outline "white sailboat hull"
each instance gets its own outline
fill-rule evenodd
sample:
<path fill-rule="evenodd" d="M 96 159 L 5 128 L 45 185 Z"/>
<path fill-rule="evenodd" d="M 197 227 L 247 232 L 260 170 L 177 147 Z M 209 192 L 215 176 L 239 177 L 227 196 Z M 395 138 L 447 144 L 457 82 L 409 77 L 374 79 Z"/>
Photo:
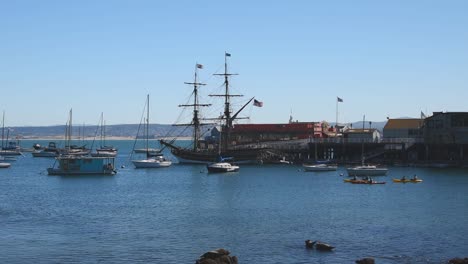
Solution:
<path fill-rule="evenodd" d="M 359 167 L 347 168 L 348 175 L 351 176 L 384 176 L 387 174 L 388 170 L 387 168 L 380 168 L 373 166 L 357 166 Z"/>
<path fill-rule="evenodd" d="M 43 151 L 38 151 L 32 152 L 32 156 L 35 157 L 57 157 L 58 155 L 58 153 L 56 152 L 45 151 L 41 150 Z"/>
<path fill-rule="evenodd" d="M 168 167 L 172 165 L 172 162 L 167 160 L 163 160 L 163 161 L 155 159 L 145 159 L 143 160 L 132 160 L 133 165 L 134 163 L 135 168 L 157 168 Z"/>
<path fill-rule="evenodd" d="M 117 151 L 99 151 L 95 153 L 91 153 L 91 156 L 96 157 L 116 157 L 117 155 Z"/>
<path fill-rule="evenodd" d="M 337 166 L 335 165 L 319 164 L 315 165 L 305 165 L 304 163 L 303 167 L 305 171 L 335 171 L 337 170 Z"/>

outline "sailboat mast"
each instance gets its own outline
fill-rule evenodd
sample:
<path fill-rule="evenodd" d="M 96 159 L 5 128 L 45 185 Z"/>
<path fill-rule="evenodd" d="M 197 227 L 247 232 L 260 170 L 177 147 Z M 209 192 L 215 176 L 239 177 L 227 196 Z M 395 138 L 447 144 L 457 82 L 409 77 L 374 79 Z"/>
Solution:
<path fill-rule="evenodd" d="M 361 159 L 362 161 L 361 162 L 363 166 L 364 164 L 365 159 L 364 154 L 364 138 L 362 138 L 362 144 L 361 148 L 362 147 L 361 151 L 362 155 L 361 153 Z M 363 124 L 362 133 L 364 136 L 365 122 L 365 115 L 363 115 Z"/>
<path fill-rule="evenodd" d="M 147 120 L 146 125 L 146 143 L 147 157 L 149 154 L 149 93 L 147 96 L 147 115 L 146 122 Z"/>
<path fill-rule="evenodd" d="M 72 133 L 72 109 L 70 109 L 69 116 L 68 133 L 67 138 L 68 136 L 67 142 L 68 140 L 68 145 L 69 149 L 71 147 Z"/>
<path fill-rule="evenodd" d="M 104 146 L 103 141 L 103 123 L 104 125 L 103 120 L 103 112 L 101 112 L 101 120 L 100 124 L 101 122 L 100 133 L 100 139 L 101 149 Z"/>
<path fill-rule="evenodd" d="M 106 123 L 107 122 L 103 121 L 103 127 L 104 125 L 103 132 L 103 138 L 102 143 L 103 141 L 103 147 L 107 146 L 106 145 Z"/>
<path fill-rule="evenodd" d="M 4 146 L 4 127 L 5 115 L 5 111 L 3 111 L 2 127 L 2 145 L 1 147 L 3 150 Z"/>

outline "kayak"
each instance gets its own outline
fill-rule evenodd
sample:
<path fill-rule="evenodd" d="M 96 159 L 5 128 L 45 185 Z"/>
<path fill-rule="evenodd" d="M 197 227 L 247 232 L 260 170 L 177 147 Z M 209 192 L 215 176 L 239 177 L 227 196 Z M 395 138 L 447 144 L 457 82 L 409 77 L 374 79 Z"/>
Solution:
<path fill-rule="evenodd" d="M 359 179 L 353 180 L 355 179 L 344 179 L 344 182 L 352 183 L 355 182 L 366 182 L 363 180 Z"/>
<path fill-rule="evenodd" d="M 387 182 L 382 182 L 370 181 L 358 180 L 356 181 L 351 181 L 352 184 L 384 184 Z"/>
<path fill-rule="evenodd" d="M 385 184 L 385 182 L 381 182 L 373 181 L 371 182 L 367 180 L 361 179 L 344 179 L 344 183 L 345 182 L 356 184 Z"/>
<path fill-rule="evenodd" d="M 400 179 L 393 179 L 393 182 L 398 183 L 419 183 L 423 181 L 422 179 L 404 179 L 406 180 Z"/>

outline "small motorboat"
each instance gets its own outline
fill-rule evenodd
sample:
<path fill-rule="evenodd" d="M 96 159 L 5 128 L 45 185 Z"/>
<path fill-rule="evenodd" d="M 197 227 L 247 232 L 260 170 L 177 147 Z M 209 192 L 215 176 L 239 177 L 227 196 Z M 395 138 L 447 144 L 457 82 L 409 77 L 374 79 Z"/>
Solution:
<path fill-rule="evenodd" d="M 227 158 L 218 157 L 218 162 L 215 162 L 207 165 L 207 169 L 209 173 L 215 173 L 234 172 L 239 171 L 240 167 L 229 162 L 229 161 L 233 159 L 231 157 Z"/>
<path fill-rule="evenodd" d="M 208 172 L 214 173 L 233 172 L 239 171 L 239 166 L 231 164 L 232 163 L 226 162 L 218 162 L 214 163 L 207 165 L 207 168 Z"/>

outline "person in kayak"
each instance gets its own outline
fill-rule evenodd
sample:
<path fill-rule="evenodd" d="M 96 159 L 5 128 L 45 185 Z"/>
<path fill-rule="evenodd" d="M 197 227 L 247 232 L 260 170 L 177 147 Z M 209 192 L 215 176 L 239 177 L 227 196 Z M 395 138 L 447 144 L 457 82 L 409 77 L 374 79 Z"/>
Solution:
<path fill-rule="evenodd" d="M 400 179 L 403 181 L 407 180 L 406 179 L 406 176 L 404 176 Z"/>
<path fill-rule="evenodd" d="M 418 178 L 416 174 L 415 173 L 412 179 L 413 180 L 417 180 Z"/>

